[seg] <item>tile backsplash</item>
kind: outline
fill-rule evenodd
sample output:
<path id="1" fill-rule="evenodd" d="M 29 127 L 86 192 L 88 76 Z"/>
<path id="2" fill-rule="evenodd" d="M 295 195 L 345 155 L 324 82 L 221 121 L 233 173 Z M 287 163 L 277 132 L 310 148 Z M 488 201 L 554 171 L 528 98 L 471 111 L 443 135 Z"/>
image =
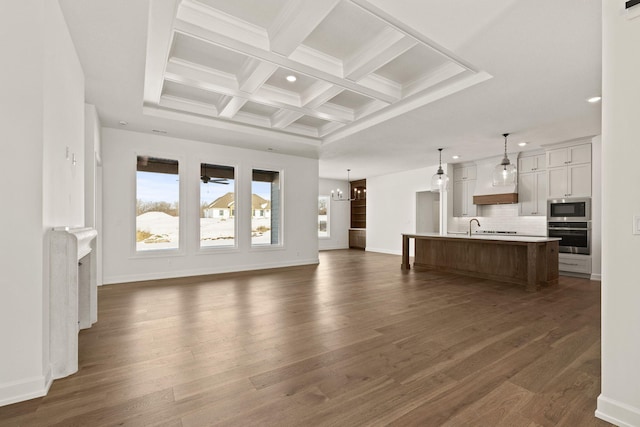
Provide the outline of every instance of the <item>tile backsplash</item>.
<path id="1" fill-rule="evenodd" d="M 478 229 L 474 223 L 474 230 L 511 231 L 515 231 L 520 235 L 543 236 L 547 236 L 547 228 L 546 217 L 528 216 L 518 216 L 518 204 L 503 204 L 501 205 L 488 205 L 478 206 L 478 215 L 475 216 L 479 221 L 481 225 Z M 449 219 L 449 231 L 468 231 L 469 225 L 469 221 L 472 217 L 458 217 Z"/>

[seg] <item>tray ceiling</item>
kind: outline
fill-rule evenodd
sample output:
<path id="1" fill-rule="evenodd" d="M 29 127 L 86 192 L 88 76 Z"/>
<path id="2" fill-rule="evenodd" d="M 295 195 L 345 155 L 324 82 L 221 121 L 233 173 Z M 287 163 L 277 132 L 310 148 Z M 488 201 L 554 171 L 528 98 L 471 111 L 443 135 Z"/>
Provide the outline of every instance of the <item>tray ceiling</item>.
<path id="1" fill-rule="evenodd" d="M 331 142 L 486 80 L 491 76 L 421 35 L 404 26 L 363 0 L 245 0 L 237 3 L 224 0 L 174 0 L 151 2 L 144 90 L 144 114 L 254 133 L 265 132 L 284 132 L 302 137 L 305 142 Z M 293 83 L 286 80 L 291 74 L 298 79 Z"/>

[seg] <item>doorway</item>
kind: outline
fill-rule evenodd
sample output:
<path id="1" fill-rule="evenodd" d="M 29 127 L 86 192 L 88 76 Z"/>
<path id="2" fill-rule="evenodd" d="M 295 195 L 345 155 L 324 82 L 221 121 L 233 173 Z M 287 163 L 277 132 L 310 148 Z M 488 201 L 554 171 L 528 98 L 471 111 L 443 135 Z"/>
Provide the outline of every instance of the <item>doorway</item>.
<path id="1" fill-rule="evenodd" d="M 416 233 L 427 233 L 432 232 L 437 233 L 439 232 L 440 216 L 440 210 L 439 206 L 440 200 L 440 193 L 436 193 L 429 191 L 423 191 L 419 192 L 416 192 Z"/>

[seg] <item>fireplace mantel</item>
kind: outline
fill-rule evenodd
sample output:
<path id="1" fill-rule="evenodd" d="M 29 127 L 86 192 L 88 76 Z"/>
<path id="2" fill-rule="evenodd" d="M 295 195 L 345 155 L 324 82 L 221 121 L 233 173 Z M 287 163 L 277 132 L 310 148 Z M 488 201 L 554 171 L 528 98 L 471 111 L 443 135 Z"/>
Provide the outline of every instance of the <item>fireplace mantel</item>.
<path id="1" fill-rule="evenodd" d="M 77 371 L 78 367 L 78 331 L 89 327 L 97 321 L 97 292 L 95 240 L 98 232 L 92 228 L 78 228 L 60 227 L 52 230 L 50 234 L 50 351 L 52 375 L 54 379 L 67 376 Z"/>

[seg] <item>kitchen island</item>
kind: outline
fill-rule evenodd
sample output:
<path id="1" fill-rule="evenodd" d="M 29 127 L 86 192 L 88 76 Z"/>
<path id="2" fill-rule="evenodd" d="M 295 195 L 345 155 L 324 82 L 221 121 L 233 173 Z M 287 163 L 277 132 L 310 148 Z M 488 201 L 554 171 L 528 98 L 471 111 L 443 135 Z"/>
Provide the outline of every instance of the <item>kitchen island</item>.
<path id="1" fill-rule="evenodd" d="M 428 268 L 482 278 L 524 285 L 527 291 L 534 292 L 542 286 L 558 284 L 558 246 L 559 238 L 520 236 L 475 235 L 442 235 L 435 233 L 402 234 L 402 270 L 410 270 L 409 255 L 409 240 L 413 238 L 415 242 L 414 268 Z"/>

